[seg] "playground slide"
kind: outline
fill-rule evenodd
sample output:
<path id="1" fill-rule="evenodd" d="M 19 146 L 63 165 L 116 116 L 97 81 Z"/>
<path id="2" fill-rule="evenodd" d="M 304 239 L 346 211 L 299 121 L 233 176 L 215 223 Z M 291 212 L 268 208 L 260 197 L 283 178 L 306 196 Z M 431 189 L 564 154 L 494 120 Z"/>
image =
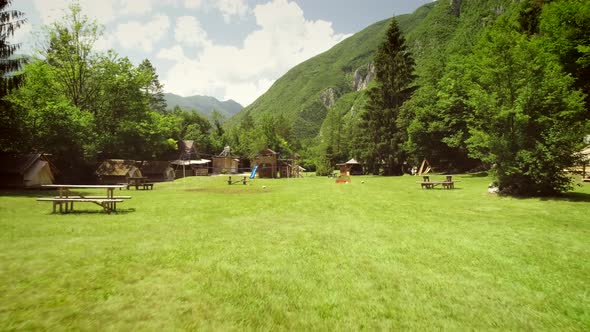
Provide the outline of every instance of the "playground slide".
<path id="1" fill-rule="evenodd" d="M 255 165 L 251 173 L 250 178 L 250 179 L 254 179 L 258 168 L 258 165 Z"/>

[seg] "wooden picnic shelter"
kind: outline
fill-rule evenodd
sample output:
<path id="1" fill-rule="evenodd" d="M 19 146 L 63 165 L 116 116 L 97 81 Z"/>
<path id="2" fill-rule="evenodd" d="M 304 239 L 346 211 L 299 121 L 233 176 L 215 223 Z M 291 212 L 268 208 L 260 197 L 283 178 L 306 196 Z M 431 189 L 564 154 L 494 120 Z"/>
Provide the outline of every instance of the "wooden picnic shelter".
<path id="1" fill-rule="evenodd" d="M 98 183 L 105 185 L 116 184 L 129 183 L 129 178 L 132 177 L 134 178 L 143 177 L 141 170 L 136 166 L 136 162 L 132 160 L 113 159 L 109 159 L 102 162 L 96 170 L 96 174 L 98 178 Z"/>
<path id="2" fill-rule="evenodd" d="M 340 168 L 340 174 L 344 176 L 355 175 L 362 175 L 364 174 L 362 165 L 357 161 L 353 158 L 348 161 L 344 163 L 340 163 L 336 165 Z"/>
<path id="3" fill-rule="evenodd" d="M 169 161 L 142 161 L 140 164 L 140 169 L 143 176 L 150 182 L 156 182 L 173 181 L 175 178 L 175 173 Z"/>

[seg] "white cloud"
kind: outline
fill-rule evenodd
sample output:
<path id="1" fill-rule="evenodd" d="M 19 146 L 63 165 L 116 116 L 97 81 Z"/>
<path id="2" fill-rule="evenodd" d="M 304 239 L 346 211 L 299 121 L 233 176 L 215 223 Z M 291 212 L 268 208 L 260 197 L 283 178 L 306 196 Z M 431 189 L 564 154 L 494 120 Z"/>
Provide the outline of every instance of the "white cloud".
<path id="1" fill-rule="evenodd" d="M 144 24 L 140 22 L 134 21 L 127 23 L 119 24 L 115 30 L 114 35 L 119 45 L 127 49 L 133 49 L 139 47 L 147 52 L 151 52 L 154 44 L 163 38 L 168 32 L 170 25 L 170 21 L 167 15 L 154 15 L 152 20 Z"/>
<path id="2" fill-rule="evenodd" d="M 176 22 L 175 33 L 174 31 L 175 40 L 180 43 L 186 45 L 201 46 L 205 46 L 209 44 L 206 32 L 202 28 L 199 22 L 195 17 L 189 16 L 184 16 L 177 18 Z"/>
<path id="3" fill-rule="evenodd" d="M 220 11 L 226 23 L 230 23 L 233 17 L 238 17 L 243 18 L 246 14 L 248 10 L 248 6 L 246 5 L 245 0 L 212 0 L 212 6 Z"/>
<path id="4" fill-rule="evenodd" d="M 115 0 L 103 0 L 99 1 L 93 0 L 78 0 L 84 14 L 93 19 L 95 19 L 102 23 L 108 23 L 114 20 L 116 11 L 114 10 Z M 40 19 L 43 24 L 49 24 L 64 16 L 68 9 L 72 1 L 68 0 L 34 0 L 35 7 L 40 14 Z"/>
<path id="5" fill-rule="evenodd" d="M 151 0 L 120 0 L 121 9 L 118 11 L 119 15 L 123 14 L 124 15 L 142 15 L 150 13 L 153 11 L 153 4 Z M 94 2 L 100 2 L 99 0 Z"/>
<path id="6" fill-rule="evenodd" d="M 184 6 L 189 9 L 198 9 L 201 7 L 202 3 L 202 1 L 200 0 L 184 0 Z"/>
<path id="7" fill-rule="evenodd" d="M 171 48 L 165 49 L 161 49 L 157 55 L 157 57 L 162 59 L 175 61 L 178 62 L 185 62 L 189 59 L 185 56 L 184 51 L 182 47 L 178 45 L 176 45 Z"/>
<path id="8" fill-rule="evenodd" d="M 241 47 L 218 45 L 208 39 L 205 32 L 191 24 L 186 23 L 185 30 L 194 32 L 176 38 L 179 44 L 159 52 L 158 58 L 174 61 L 174 65 L 161 77 L 166 89 L 182 95 L 202 94 L 215 96 L 220 99 L 233 99 L 246 106 L 268 89 L 278 78 L 295 65 L 330 48 L 348 36 L 335 34 L 330 22 L 305 20 L 302 9 L 295 3 L 284 0 L 275 0 L 264 5 L 259 5 L 253 10 L 259 28 L 247 36 Z M 202 32 L 200 42 L 203 47 L 197 54 L 189 54 L 186 47 L 196 45 L 190 37 Z"/>

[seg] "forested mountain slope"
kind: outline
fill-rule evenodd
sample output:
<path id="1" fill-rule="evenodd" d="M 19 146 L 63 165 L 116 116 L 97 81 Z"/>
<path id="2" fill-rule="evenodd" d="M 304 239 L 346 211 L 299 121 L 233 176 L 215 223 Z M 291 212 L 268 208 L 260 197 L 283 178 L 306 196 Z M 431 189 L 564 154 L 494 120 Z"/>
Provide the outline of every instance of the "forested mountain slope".
<path id="1" fill-rule="evenodd" d="M 238 103 L 232 100 L 220 101 L 213 97 L 196 95 L 192 96 L 184 97 L 171 93 L 165 93 L 164 97 L 166 101 L 168 109 L 172 109 L 176 106 L 189 110 L 196 110 L 203 115 L 210 118 L 214 110 L 216 110 L 222 115 L 227 118 L 231 117 L 240 111 L 243 107 Z"/>
<path id="2" fill-rule="evenodd" d="M 296 66 L 275 82 L 268 91 L 234 117 L 229 124 L 237 124 L 247 111 L 256 121 L 264 114 L 282 115 L 291 123 L 294 139 L 314 138 L 318 133 L 329 111 L 343 95 L 359 91 L 366 87 L 368 79 L 372 78 L 370 65 L 378 45 L 382 40 L 390 20 L 384 20 L 370 26 L 343 41 L 329 50 Z M 515 2 L 510 0 L 462 1 L 440 1 L 422 6 L 413 13 L 396 17 L 416 58 L 418 74 L 425 71 L 437 70 L 441 66 L 429 66 L 433 61 L 422 61 L 435 53 L 440 59 L 445 58 L 439 53 L 467 52 L 474 43 L 478 31 L 485 26 L 486 22 L 492 21 Z M 357 98 L 347 97 L 350 102 Z"/>

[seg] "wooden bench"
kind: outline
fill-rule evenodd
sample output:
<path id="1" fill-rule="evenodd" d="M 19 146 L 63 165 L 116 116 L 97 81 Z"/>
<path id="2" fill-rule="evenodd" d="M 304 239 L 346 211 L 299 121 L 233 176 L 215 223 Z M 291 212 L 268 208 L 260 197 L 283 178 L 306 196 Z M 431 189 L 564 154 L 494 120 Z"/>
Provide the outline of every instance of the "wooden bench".
<path id="1" fill-rule="evenodd" d="M 56 198 L 38 198 L 37 201 L 44 201 L 53 202 L 53 213 L 56 213 L 56 208 L 58 204 L 60 213 L 71 211 L 73 211 L 74 206 L 73 202 L 87 202 L 96 204 L 102 207 L 105 212 L 109 213 L 116 211 L 116 203 L 123 202 L 123 199 L 110 199 L 102 198 L 98 199 L 92 198 L 70 198 L 72 197 L 65 198 Z M 65 209 L 62 207 L 65 203 Z"/>
<path id="2" fill-rule="evenodd" d="M 139 183 L 134 185 L 136 190 L 142 189 L 145 190 L 149 189 L 153 191 L 154 183 Z"/>

